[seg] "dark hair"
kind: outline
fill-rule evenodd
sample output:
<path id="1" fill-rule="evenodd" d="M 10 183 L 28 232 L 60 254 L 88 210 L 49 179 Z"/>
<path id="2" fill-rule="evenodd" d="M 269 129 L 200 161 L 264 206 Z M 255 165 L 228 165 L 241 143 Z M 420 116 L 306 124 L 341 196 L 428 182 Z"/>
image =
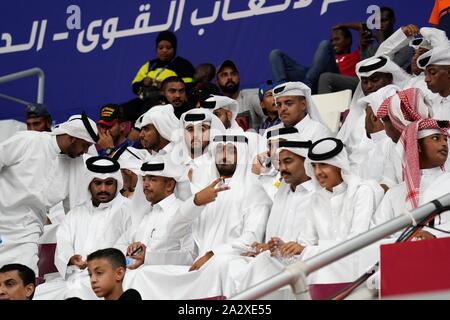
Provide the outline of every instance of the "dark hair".
<path id="1" fill-rule="evenodd" d="M 198 64 L 197 68 L 201 67 L 204 68 L 207 75 L 207 79 L 206 80 L 207 82 L 211 82 L 214 78 L 216 73 L 216 69 L 214 65 L 210 63 L 204 63 L 199 65 Z"/>
<path id="2" fill-rule="evenodd" d="M 352 39 L 352 34 L 350 30 L 346 27 L 340 27 L 333 29 L 336 30 L 340 30 L 345 38 L 349 38 Z"/>
<path id="3" fill-rule="evenodd" d="M 34 271 L 28 267 L 24 265 L 20 264 L 6 264 L 0 268 L 0 273 L 4 273 L 12 271 L 17 271 L 19 276 L 23 282 L 24 286 L 26 286 L 30 284 L 36 285 L 36 276 Z M 34 290 L 33 293 L 30 297 L 30 299 L 32 299 L 34 295 Z"/>
<path id="4" fill-rule="evenodd" d="M 121 267 L 127 268 L 126 267 L 126 259 L 124 254 L 119 250 L 115 248 L 108 248 L 104 249 L 98 250 L 92 253 L 87 256 L 87 262 L 88 262 L 95 259 L 104 259 L 108 261 L 112 266 L 115 269 Z"/>
<path id="5" fill-rule="evenodd" d="M 391 18 L 391 19 L 396 20 L 396 18 L 395 13 L 393 9 L 389 7 L 381 7 L 380 10 L 380 12 L 384 12 L 382 11 L 388 12 Z"/>
<path id="6" fill-rule="evenodd" d="M 346 27 L 339 27 L 334 29 L 333 30 L 333 31 L 337 31 L 337 30 L 341 31 L 345 39 L 350 39 L 350 46 L 351 46 L 353 38 L 352 39 L 352 34 L 350 30 Z"/>
<path id="7" fill-rule="evenodd" d="M 173 76 L 166 78 L 161 84 L 161 90 L 164 90 L 165 86 L 169 83 L 183 83 L 185 86 L 185 83 L 181 77 L 177 76 Z"/>

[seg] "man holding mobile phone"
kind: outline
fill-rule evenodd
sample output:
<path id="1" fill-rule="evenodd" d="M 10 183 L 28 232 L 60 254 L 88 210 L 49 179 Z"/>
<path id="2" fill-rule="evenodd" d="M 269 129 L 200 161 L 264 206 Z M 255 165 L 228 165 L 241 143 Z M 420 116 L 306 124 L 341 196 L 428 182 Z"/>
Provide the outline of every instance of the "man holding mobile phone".
<path id="1" fill-rule="evenodd" d="M 140 174 L 142 178 L 140 184 L 136 189 L 136 193 L 140 192 L 133 200 L 133 208 L 144 208 L 140 222 L 135 224 L 122 235 L 114 246 L 126 254 L 127 258 L 128 268 L 132 270 L 137 268 L 144 264 L 171 264 L 180 265 L 193 263 L 194 245 L 191 229 L 191 225 L 195 219 L 199 217 L 205 205 L 215 200 L 218 193 L 228 190 L 228 186 L 217 186 L 221 179 L 217 179 L 212 183 L 191 197 L 189 180 L 183 176 L 185 172 L 183 166 L 175 164 L 171 159 L 170 155 L 160 155 L 154 157 L 148 162 L 142 165 Z M 133 210 L 134 214 L 138 211 Z"/>

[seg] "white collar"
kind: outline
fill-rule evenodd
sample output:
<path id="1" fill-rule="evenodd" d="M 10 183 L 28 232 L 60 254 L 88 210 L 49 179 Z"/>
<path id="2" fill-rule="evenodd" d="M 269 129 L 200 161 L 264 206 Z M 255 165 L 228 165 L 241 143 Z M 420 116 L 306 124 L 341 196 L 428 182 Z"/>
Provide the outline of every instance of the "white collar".
<path id="1" fill-rule="evenodd" d="M 61 154 L 62 151 L 59 146 L 57 142 L 56 135 L 51 135 L 51 146 L 53 150 L 54 150 L 56 154 Z"/>
<path id="2" fill-rule="evenodd" d="M 175 203 L 177 199 L 173 192 L 172 194 L 162 200 L 156 204 L 152 205 L 152 211 L 157 208 L 161 209 L 164 213 L 165 212 Z"/>
<path id="3" fill-rule="evenodd" d="M 307 129 L 308 125 L 313 121 L 307 113 L 304 118 L 297 123 L 294 127 L 297 128 L 299 132 L 300 132 Z"/>
<path id="4" fill-rule="evenodd" d="M 347 185 L 345 181 L 342 182 L 342 183 L 334 187 L 333 188 L 333 195 L 337 195 L 343 193 L 347 190 Z"/>
<path id="5" fill-rule="evenodd" d="M 425 169 L 421 169 L 420 172 L 421 176 L 434 176 L 439 175 L 445 172 L 439 167 L 433 167 L 435 168 Z"/>
<path id="6" fill-rule="evenodd" d="M 98 207 L 95 207 L 93 204 L 91 198 L 88 202 L 88 206 L 90 207 L 92 213 L 95 214 L 96 212 L 100 212 L 112 207 L 116 202 L 120 201 L 119 198 L 123 196 L 119 193 L 112 199 L 112 200 L 106 203 L 100 203 Z"/>
<path id="7" fill-rule="evenodd" d="M 314 191 L 314 184 L 311 179 L 308 180 L 298 185 L 297 186 L 294 192 L 294 193 L 309 192 Z M 288 189 L 292 192 L 291 188 Z"/>

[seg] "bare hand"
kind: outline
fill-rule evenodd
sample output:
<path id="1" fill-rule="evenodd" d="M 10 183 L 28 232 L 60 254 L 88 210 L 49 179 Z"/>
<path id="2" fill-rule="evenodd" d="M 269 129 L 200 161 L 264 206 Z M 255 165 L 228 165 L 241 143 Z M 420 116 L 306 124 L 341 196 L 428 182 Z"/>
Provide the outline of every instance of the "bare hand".
<path id="1" fill-rule="evenodd" d="M 216 185 L 223 179 L 222 177 L 215 180 L 208 186 L 202 190 L 195 194 L 194 200 L 194 204 L 198 206 L 206 205 L 207 204 L 213 202 L 216 198 L 218 193 L 229 189 L 231 188 L 227 186 L 221 187 L 216 188 Z"/>
<path id="2" fill-rule="evenodd" d="M 252 169 L 252 173 L 259 175 L 267 170 L 268 169 L 261 164 L 262 162 L 263 164 L 263 159 L 267 158 L 268 156 L 267 152 L 263 152 L 255 156 L 253 160 Z"/>
<path id="3" fill-rule="evenodd" d="M 143 243 L 139 242 L 135 242 L 128 246 L 127 251 L 127 256 L 128 256 L 132 257 L 135 261 L 135 263 L 127 267 L 131 270 L 135 269 L 142 265 L 145 261 L 146 247 Z M 138 255 L 132 256 L 130 255 L 141 246 L 142 250 Z"/>
<path id="4" fill-rule="evenodd" d="M 435 239 L 436 237 L 428 231 L 422 230 L 412 239 L 416 241 L 421 240 L 428 240 Z"/>
<path id="5" fill-rule="evenodd" d="M 268 241 L 269 249 L 273 254 L 283 243 L 284 245 L 284 241 L 281 238 L 277 237 L 270 237 L 272 238 Z"/>
<path id="6" fill-rule="evenodd" d="M 215 254 L 211 251 L 210 251 L 206 253 L 206 254 L 195 261 L 189 270 L 189 272 L 198 270 Z"/>
<path id="7" fill-rule="evenodd" d="M 409 25 L 402 27 L 402 30 L 407 37 L 417 36 L 418 35 L 420 31 L 418 27 L 416 25 L 410 24 Z"/>
<path id="8" fill-rule="evenodd" d="M 76 266 L 82 270 L 86 268 L 87 267 L 87 263 L 82 259 L 82 256 L 77 254 L 71 257 L 68 264 L 69 266 L 72 265 Z"/>
<path id="9" fill-rule="evenodd" d="M 153 84 L 153 79 L 149 77 L 145 77 L 147 78 L 144 78 L 143 83 L 144 86 L 149 86 Z"/>
<path id="10" fill-rule="evenodd" d="M 292 241 L 280 245 L 279 250 L 280 255 L 283 257 L 289 257 L 300 254 L 303 251 L 304 247 L 296 242 Z"/>
<path id="11" fill-rule="evenodd" d="M 102 149 L 114 147 L 114 142 L 113 138 L 110 133 L 109 130 L 99 129 L 101 130 L 98 130 L 99 135 L 99 139 L 97 142 L 98 144 Z"/>

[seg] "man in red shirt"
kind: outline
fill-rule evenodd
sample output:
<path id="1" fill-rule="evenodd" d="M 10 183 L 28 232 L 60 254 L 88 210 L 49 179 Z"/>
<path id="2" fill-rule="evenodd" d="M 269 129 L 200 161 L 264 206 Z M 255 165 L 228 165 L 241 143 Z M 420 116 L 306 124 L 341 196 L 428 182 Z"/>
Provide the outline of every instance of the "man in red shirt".
<path id="1" fill-rule="evenodd" d="M 429 20 L 430 25 L 434 27 L 438 28 L 444 31 L 446 31 L 448 37 L 450 35 L 449 30 L 450 32 L 450 14 L 449 16 L 450 8 L 450 0 L 435 0 L 435 3 L 431 14 Z"/>
<path id="2" fill-rule="evenodd" d="M 317 49 L 312 63 L 309 68 L 299 64 L 283 52 L 277 49 L 273 50 L 270 54 L 270 60 L 274 81 L 281 83 L 289 81 L 301 81 L 310 87 L 313 93 L 317 93 L 317 87 L 319 78 L 323 73 L 328 72 L 345 75 L 351 77 L 356 76 L 354 68 L 357 62 L 359 62 L 359 49 L 351 53 L 352 39 L 352 35 L 348 28 L 343 27 L 339 27 L 332 30 L 331 40 L 325 40 L 320 43 Z"/>

